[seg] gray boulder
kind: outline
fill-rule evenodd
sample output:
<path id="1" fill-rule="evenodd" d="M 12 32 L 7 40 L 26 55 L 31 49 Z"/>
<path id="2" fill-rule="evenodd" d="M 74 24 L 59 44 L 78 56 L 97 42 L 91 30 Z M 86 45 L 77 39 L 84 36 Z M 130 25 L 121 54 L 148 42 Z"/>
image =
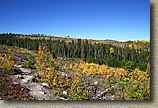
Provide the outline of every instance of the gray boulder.
<path id="1" fill-rule="evenodd" d="M 45 83 L 41 83 L 42 87 L 43 86 L 49 87 L 49 84 L 44 82 Z"/>
<path id="2" fill-rule="evenodd" d="M 29 69 L 23 68 L 19 68 L 19 71 L 22 73 L 20 74 L 27 75 L 31 74 L 31 71 Z"/>
<path id="3" fill-rule="evenodd" d="M 14 76 L 17 78 L 22 78 L 22 75 L 18 74 Z"/>
<path id="4" fill-rule="evenodd" d="M 26 83 L 31 82 L 36 78 L 32 75 L 23 75 L 24 80 L 23 78 L 22 81 L 22 82 Z"/>

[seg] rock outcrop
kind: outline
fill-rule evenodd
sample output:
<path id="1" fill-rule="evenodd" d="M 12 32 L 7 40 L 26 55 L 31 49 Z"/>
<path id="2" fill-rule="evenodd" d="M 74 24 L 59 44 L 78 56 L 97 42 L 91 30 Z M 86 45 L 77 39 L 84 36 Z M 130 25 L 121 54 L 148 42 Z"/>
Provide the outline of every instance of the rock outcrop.
<path id="1" fill-rule="evenodd" d="M 31 70 L 24 68 L 23 69 L 21 65 L 15 65 L 16 69 L 17 70 L 19 74 L 15 75 L 12 75 L 10 76 L 14 84 L 19 84 L 23 87 L 27 87 L 29 90 L 29 94 L 35 98 L 37 100 L 57 100 L 55 96 L 53 94 L 53 90 L 47 88 L 45 87 L 49 87 L 49 84 L 47 83 L 38 83 L 34 81 L 36 80 L 34 75 L 32 74 Z"/>

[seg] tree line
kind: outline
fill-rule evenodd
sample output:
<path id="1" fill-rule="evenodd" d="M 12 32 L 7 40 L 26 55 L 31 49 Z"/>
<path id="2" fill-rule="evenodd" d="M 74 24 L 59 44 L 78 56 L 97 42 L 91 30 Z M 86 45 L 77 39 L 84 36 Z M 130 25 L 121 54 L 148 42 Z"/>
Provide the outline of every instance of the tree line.
<path id="1" fill-rule="evenodd" d="M 12 46 L 16 46 L 24 48 L 31 50 L 38 50 L 39 45 L 44 46 L 46 46 L 48 50 L 50 50 L 52 54 L 53 54 L 57 57 L 62 57 L 79 58 L 90 63 L 90 62 L 107 65 L 111 67 L 116 67 L 123 68 L 128 64 L 132 65 L 131 66 L 131 68 L 138 68 L 144 71 L 146 70 L 148 62 L 149 64 L 150 62 L 150 52 L 148 51 L 143 51 L 143 49 L 140 49 L 140 53 L 136 52 L 136 50 L 134 49 L 129 48 L 128 46 L 124 48 L 118 46 L 114 46 L 110 44 L 97 43 L 91 44 L 93 43 L 88 42 L 88 40 L 84 41 L 81 41 L 81 39 L 78 39 L 76 43 L 73 39 L 71 42 L 65 42 L 65 40 L 51 40 L 51 38 L 46 40 L 44 38 L 42 39 L 30 39 L 30 37 L 28 38 L 17 38 L 16 36 L 20 35 L 18 34 L 13 34 L 9 33 L 11 34 L 0 34 L 0 44 Z M 110 53 L 110 48 L 113 48 L 114 52 L 112 53 Z"/>

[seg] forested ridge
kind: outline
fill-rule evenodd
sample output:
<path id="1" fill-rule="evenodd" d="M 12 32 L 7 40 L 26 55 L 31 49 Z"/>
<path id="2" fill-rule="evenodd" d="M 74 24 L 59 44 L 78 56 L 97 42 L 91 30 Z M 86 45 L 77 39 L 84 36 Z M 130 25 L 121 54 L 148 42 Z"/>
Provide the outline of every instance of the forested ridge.
<path id="1" fill-rule="evenodd" d="M 10 34 L 12 33 L 8 34 L 0 34 L 0 44 L 3 44 L 12 46 L 16 46 L 24 48 L 31 50 L 38 50 L 39 45 L 44 46 L 46 46 L 47 50 L 52 51 L 50 52 L 55 54 L 53 55 L 57 57 L 62 57 L 79 58 L 90 63 L 93 62 L 93 63 L 97 63 L 101 65 L 104 64 L 113 67 L 125 68 L 125 64 L 126 65 L 130 64 L 132 69 L 138 68 L 144 71 L 145 71 L 147 67 L 147 63 L 150 63 L 150 52 L 148 49 L 151 47 L 145 47 L 139 48 L 139 50 L 131 48 L 130 48 L 127 43 L 126 47 L 122 47 L 110 44 L 97 43 L 91 44 L 93 43 L 88 42 L 88 40 L 82 41 L 79 38 L 76 42 L 73 40 L 70 42 L 65 42 L 65 40 L 51 40 L 51 38 L 46 40 L 45 38 L 41 39 L 31 39 L 31 37 L 25 38 L 19 38 L 17 37 L 22 35 L 14 34 Z M 42 36 L 34 35 L 32 36 L 40 37 Z M 113 50 L 111 53 L 110 50 Z"/>

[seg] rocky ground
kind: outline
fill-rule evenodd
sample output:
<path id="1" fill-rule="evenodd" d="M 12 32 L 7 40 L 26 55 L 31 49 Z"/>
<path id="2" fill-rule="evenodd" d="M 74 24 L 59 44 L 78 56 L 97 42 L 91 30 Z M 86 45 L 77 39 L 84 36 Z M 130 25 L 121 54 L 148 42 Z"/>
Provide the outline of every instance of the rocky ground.
<path id="1" fill-rule="evenodd" d="M 17 69 L 18 73 L 14 75 L 9 75 L 8 78 L 9 79 L 13 82 L 14 85 L 20 85 L 22 87 L 27 88 L 28 94 L 36 100 L 60 100 L 58 99 L 63 100 L 68 100 L 62 97 L 55 97 L 53 94 L 54 91 L 53 90 L 48 87 L 50 87 L 48 83 L 41 83 L 37 81 L 35 77 L 32 73 L 30 69 L 22 68 L 21 65 L 17 65 L 19 66 L 16 66 L 16 71 Z M 92 98 L 95 100 L 114 100 L 114 96 L 110 95 L 109 92 L 110 88 L 109 88 L 104 91 L 102 91 L 102 92 L 98 90 L 97 92 L 97 96 Z M 64 73 L 63 75 L 65 75 Z M 95 83 L 97 83 L 96 81 Z"/>

